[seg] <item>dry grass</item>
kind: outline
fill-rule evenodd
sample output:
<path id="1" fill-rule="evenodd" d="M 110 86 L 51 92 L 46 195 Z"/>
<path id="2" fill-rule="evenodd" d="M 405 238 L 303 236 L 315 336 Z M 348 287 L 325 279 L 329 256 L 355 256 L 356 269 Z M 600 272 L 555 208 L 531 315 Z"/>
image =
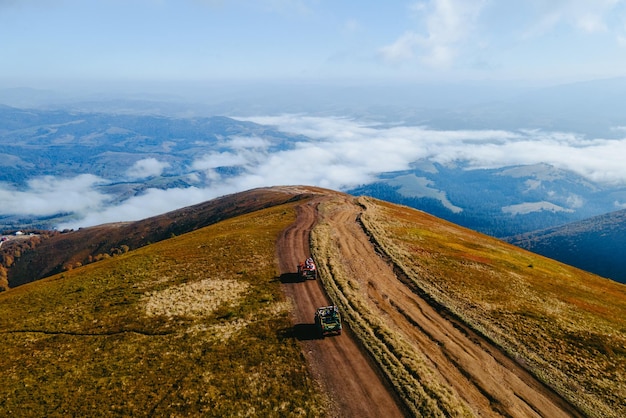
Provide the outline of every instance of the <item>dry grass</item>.
<path id="1" fill-rule="evenodd" d="M 166 316 L 170 318 L 177 316 L 200 317 L 207 316 L 223 305 L 234 309 L 242 295 L 250 287 L 247 283 L 234 280 L 209 278 L 196 282 L 170 287 L 164 290 L 149 292 L 145 297 L 145 311 L 148 316 Z"/>
<path id="2" fill-rule="evenodd" d="M 327 401 L 318 391 L 308 372 L 297 341 L 281 338 L 281 331 L 290 327 L 289 306 L 282 295 L 276 269 L 275 243 L 278 233 L 296 218 L 292 205 L 286 205 L 235 218 L 110 259 L 5 292 L 0 297 L 0 416 L 296 416 L 322 416 Z"/>
<path id="3" fill-rule="evenodd" d="M 438 302 L 507 351 L 512 357 L 590 416 L 603 417 L 621 417 L 626 416 L 626 334 L 626 286 L 578 270 L 527 252 L 499 241 L 456 226 L 414 210 L 363 198 L 360 202 L 367 208 L 362 219 L 366 227 L 393 260 L 412 281 Z"/>

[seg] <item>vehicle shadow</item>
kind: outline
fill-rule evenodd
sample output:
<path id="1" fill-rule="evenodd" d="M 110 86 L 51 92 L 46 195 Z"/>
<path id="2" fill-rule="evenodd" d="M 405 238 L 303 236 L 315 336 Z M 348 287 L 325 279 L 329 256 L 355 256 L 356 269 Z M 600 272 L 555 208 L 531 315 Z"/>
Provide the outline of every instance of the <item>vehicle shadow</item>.
<path id="1" fill-rule="evenodd" d="M 281 283 L 286 284 L 299 283 L 303 282 L 302 278 L 297 274 L 299 273 L 293 273 L 289 272 L 291 273 L 282 273 L 279 279 Z"/>
<path id="2" fill-rule="evenodd" d="M 300 341 L 307 340 L 312 340 L 323 339 L 318 328 L 314 323 L 308 324 L 300 323 L 302 324 L 297 324 L 292 327 L 282 329 L 278 331 L 279 338 L 294 338 Z"/>

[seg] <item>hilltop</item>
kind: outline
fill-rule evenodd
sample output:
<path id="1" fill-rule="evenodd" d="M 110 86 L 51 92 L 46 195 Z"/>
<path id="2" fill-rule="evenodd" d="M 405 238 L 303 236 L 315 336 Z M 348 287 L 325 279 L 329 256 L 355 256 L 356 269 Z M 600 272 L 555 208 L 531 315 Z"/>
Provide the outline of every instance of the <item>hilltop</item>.
<path id="1" fill-rule="evenodd" d="M 268 207 L 274 206 L 294 200 L 303 199 L 308 196 L 307 192 L 297 194 L 276 189 L 259 189 L 227 196 L 136 222 L 107 224 L 66 232 L 61 234 L 55 233 L 48 239 L 36 240 L 31 246 L 36 247 L 36 251 L 19 249 L 19 257 L 14 257 L 15 250 L 9 245 L 2 247 L 2 254 L 12 254 L 13 263 L 8 270 L 8 287 L 14 287 L 135 249 L 179 235 L 234 217 Z"/>
<path id="2" fill-rule="evenodd" d="M 197 415 L 416 416 L 623 416 L 626 382 L 621 371 L 626 368 L 626 287 L 413 209 L 366 197 L 358 198 L 328 190 L 303 187 L 256 189 L 187 209 L 134 226 L 141 232 L 158 229 L 163 241 L 145 241 L 123 253 L 0 293 L 0 367 L 7 372 L 0 377 L 0 411 L 7 414 L 19 411 L 30 417 L 48 414 L 133 415 Z M 312 329 L 312 308 L 326 303 L 336 303 L 345 317 L 346 334 L 319 340 Z M 295 263 L 311 254 L 318 263 L 320 280 L 301 282 L 295 279 Z M 67 258 L 82 249 L 78 241 L 62 250 Z M 87 239 L 90 228 L 62 235 Z M 127 228 L 132 224 L 102 226 L 103 230 Z M 36 255 L 43 243 L 31 251 Z"/>

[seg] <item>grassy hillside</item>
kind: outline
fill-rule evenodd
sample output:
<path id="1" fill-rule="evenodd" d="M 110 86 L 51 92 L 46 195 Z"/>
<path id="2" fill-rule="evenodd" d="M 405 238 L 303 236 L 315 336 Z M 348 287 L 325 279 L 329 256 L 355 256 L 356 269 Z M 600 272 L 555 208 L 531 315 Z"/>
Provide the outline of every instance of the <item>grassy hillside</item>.
<path id="1" fill-rule="evenodd" d="M 101 225 L 61 234 L 55 232 L 47 239 L 30 240 L 30 245 L 35 251 L 17 247 L 5 243 L 0 250 L 0 266 L 7 269 L 8 287 L 14 287 L 113 256 L 201 228 L 221 221 L 257 210 L 274 206 L 310 196 L 306 191 L 296 194 L 276 188 L 270 189 L 262 188 L 225 196 L 140 221 L 123 223 Z M 308 187 L 307 191 L 315 189 Z"/>
<path id="2" fill-rule="evenodd" d="M 293 205 L 286 204 L 228 220 L 109 259 L 4 292 L 0 298 L 0 416 L 293 416 L 322 414 L 326 404 L 309 375 L 299 347 L 293 339 L 280 339 L 280 331 L 290 327 L 289 306 L 282 295 L 276 269 L 275 242 L 278 233 L 295 219 Z"/>
<path id="3" fill-rule="evenodd" d="M 363 224 L 382 249 L 411 281 L 437 304 L 445 307 L 500 346 L 513 358 L 587 414 L 599 417 L 626 417 L 626 374 L 626 286 L 579 270 L 438 219 L 422 212 L 370 199 L 360 199 L 366 210 L 362 217 Z"/>

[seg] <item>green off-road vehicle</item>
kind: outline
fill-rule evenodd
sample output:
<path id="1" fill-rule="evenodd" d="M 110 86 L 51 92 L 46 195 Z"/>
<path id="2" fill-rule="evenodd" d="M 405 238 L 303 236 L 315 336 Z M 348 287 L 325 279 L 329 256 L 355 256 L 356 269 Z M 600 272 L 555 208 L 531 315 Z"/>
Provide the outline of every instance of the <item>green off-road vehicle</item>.
<path id="1" fill-rule="evenodd" d="M 321 307 L 316 310 L 315 317 L 315 324 L 321 335 L 323 337 L 327 335 L 334 334 L 340 335 L 342 331 L 341 316 L 337 307 L 338 306 L 330 305 L 332 306 Z"/>

